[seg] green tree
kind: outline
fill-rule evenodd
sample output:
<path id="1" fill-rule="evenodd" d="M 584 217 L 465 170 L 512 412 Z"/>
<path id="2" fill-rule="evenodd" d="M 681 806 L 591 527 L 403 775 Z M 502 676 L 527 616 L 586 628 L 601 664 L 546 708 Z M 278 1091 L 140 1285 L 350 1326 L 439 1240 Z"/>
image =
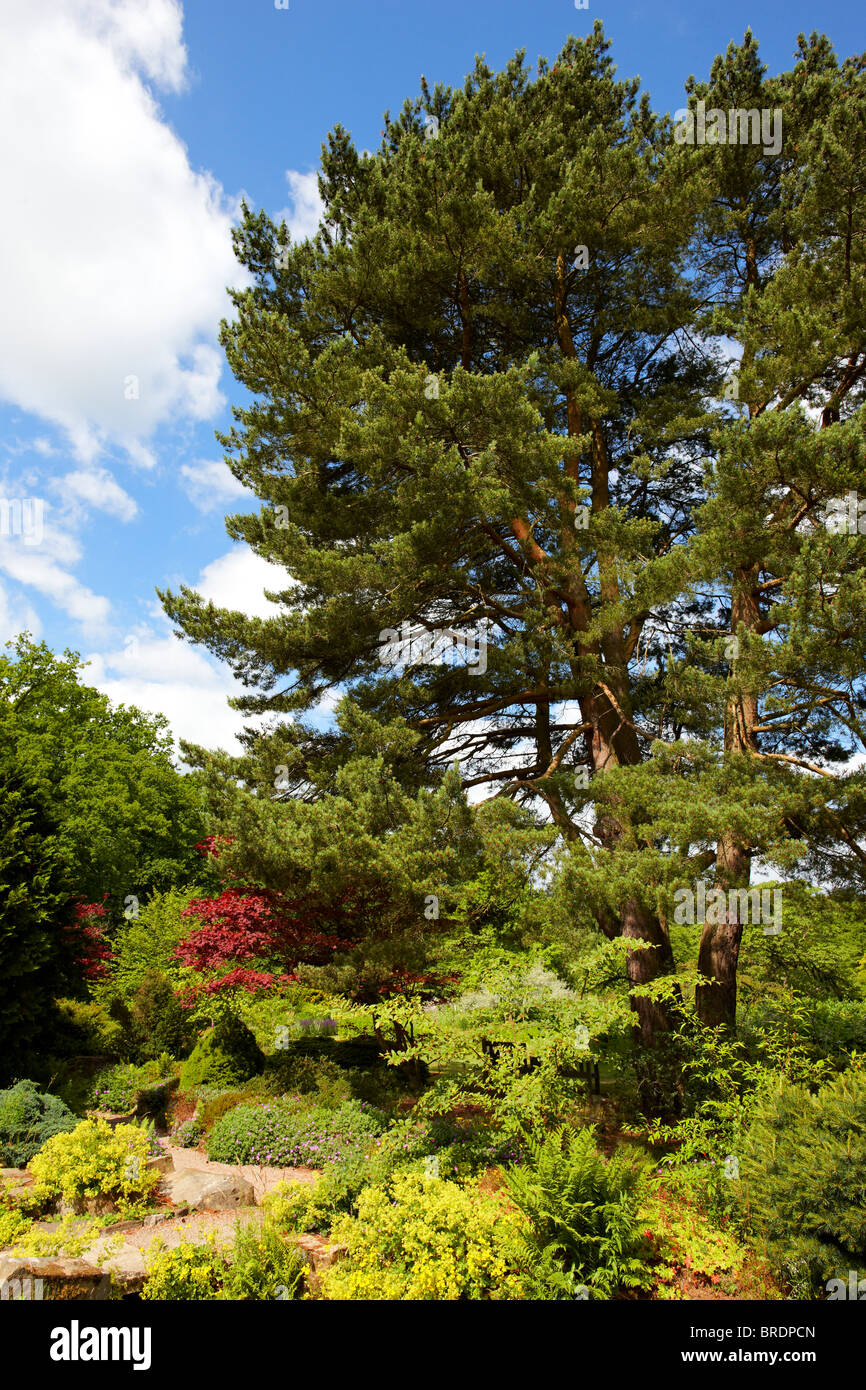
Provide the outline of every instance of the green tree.
<path id="1" fill-rule="evenodd" d="M 7 744 L 0 752 L 0 1076 L 7 1081 L 26 1070 L 48 1042 L 52 1001 L 65 981 L 70 964 L 70 949 L 64 930 L 71 931 L 74 920 L 72 898 L 62 865 L 56 828 L 45 809 L 39 791 L 24 773 Z"/>
<path id="2" fill-rule="evenodd" d="M 830 843 L 829 801 L 794 779 L 793 755 L 760 744 L 784 670 L 792 716 L 817 664 L 830 673 L 828 622 L 808 616 L 796 524 L 799 469 L 818 476 L 809 503 L 816 506 L 860 458 L 853 425 L 827 465 L 804 421 L 789 471 L 779 444 L 792 433 L 783 409 L 750 413 L 746 447 L 725 395 L 725 337 L 741 337 L 746 398 L 758 373 L 782 381 L 760 344 L 760 294 L 797 295 L 786 347 L 788 365 L 809 276 L 789 270 L 801 253 L 828 278 L 820 315 L 834 326 L 800 396 L 824 389 L 829 413 L 857 406 L 856 278 L 839 325 L 830 304 L 863 249 L 840 258 L 838 235 L 857 190 L 853 164 L 845 163 L 849 202 L 828 185 L 829 232 L 814 207 L 816 175 L 826 162 L 810 92 L 838 117 L 847 85 L 860 92 L 857 63 L 835 77 L 828 43 L 802 44 L 794 72 L 766 82 L 751 35 L 714 64 L 709 84 L 689 83 L 690 97 L 783 108 L 803 150 L 787 162 L 748 144 L 688 147 L 632 81 L 617 83 L 600 24 L 586 40 L 569 39 L 552 68 L 542 60 L 534 81 L 520 54 L 496 75 L 480 60 L 461 91 L 427 86 L 391 120 L 377 153 L 360 156 L 339 126 L 322 151 L 324 227 L 314 240 L 291 246 L 285 228 L 246 208 L 234 242 L 254 285 L 233 295 L 239 316 L 221 330 L 231 370 L 253 396 L 222 440 L 232 472 L 263 500 L 258 514 L 229 517 L 229 534 L 287 572 L 279 619 L 257 620 L 212 606 L 190 590 L 160 595 L 180 632 L 226 659 L 251 690 L 236 706 L 291 719 L 247 738 L 247 756 L 228 769 L 272 800 L 332 796 L 342 767 L 358 755 L 370 719 L 404 745 L 392 772 L 408 788 L 434 784 L 456 757 L 466 786 L 541 808 L 564 838 L 601 932 L 634 943 L 626 961 L 636 1023 L 647 1046 L 672 1026 L 659 987 L 674 967 L 668 925 L 674 888 L 708 872 L 724 887 L 748 883 L 756 852 L 790 866 L 820 831 Z M 698 1006 L 707 1021 L 734 1019 L 738 927 L 705 932 Z M 393 653 L 397 633 L 475 632 L 486 624 L 486 663 Z M 830 752 L 830 725 L 843 708 L 819 692 L 805 722 Z M 773 528 L 761 515 L 750 473 L 758 460 L 758 498 L 786 484 L 792 497 Z M 783 653 L 767 608 L 789 577 L 794 600 Z M 336 730 L 305 718 L 333 691 L 347 692 Z M 840 615 L 857 588 L 847 550 Z M 841 369 L 834 354 L 853 351 L 853 365 Z"/>
<path id="3" fill-rule="evenodd" d="M 0 731 L 41 793 L 46 809 L 57 823 L 57 846 L 75 893 L 86 902 L 101 902 L 107 897 L 116 915 L 137 911 L 135 901 L 180 882 L 194 882 L 205 866 L 195 847 L 205 833 L 203 809 L 195 779 L 180 775 L 173 765 L 168 721 L 131 707 L 112 705 L 106 696 L 81 681 L 83 666 L 75 652 L 59 657 L 24 633 L 0 655 Z"/>

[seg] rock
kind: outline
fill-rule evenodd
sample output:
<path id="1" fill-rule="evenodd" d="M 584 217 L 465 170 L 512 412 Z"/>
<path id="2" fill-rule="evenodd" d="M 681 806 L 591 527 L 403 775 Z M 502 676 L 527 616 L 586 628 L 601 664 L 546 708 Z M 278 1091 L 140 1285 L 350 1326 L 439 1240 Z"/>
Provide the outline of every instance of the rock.
<path id="1" fill-rule="evenodd" d="M 150 1214 L 144 1217 L 140 1225 L 145 1228 L 150 1228 L 160 1224 L 168 1220 L 173 1220 L 178 1219 L 189 1212 L 189 1206 L 182 1206 L 178 1208 L 173 1208 L 160 1212 Z"/>
<path id="2" fill-rule="evenodd" d="M 32 1176 L 26 1168 L 0 1167 L 0 1179 L 5 1183 L 11 1183 L 14 1185 L 21 1185 L 32 1184 L 33 1180 Z"/>
<path id="3" fill-rule="evenodd" d="M 330 1243 L 314 1235 L 293 1235 L 291 1240 L 307 1257 L 314 1272 L 318 1273 L 325 1269 L 329 1268 L 348 1253 L 348 1249 L 345 1245 L 337 1243 Z"/>
<path id="4" fill-rule="evenodd" d="M 6 1255 L 0 1257 L 0 1298 L 7 1299 L 30 1298 L 36 1300 L 107 1300 L 110 1293 L 110 1277 L 84 1259 L 61 1257 L 18 1257 Z"/>
<path id="5" fill-rule="evenodd" d="M 192 1209 L 208 1211 L 222 1211 L 255 1204 L 254 1189 L 248 1181 L 239 1175 L 217 1174 L 194 1169 L 166 1173 L 159 1188 L 174 1204 L 187 1203 Z"/>
<path id="6" fill-rule="evenodd" d="M 125 1242 L 117 1252 L 104 1261 L 102 1268 L 110 1275 L 112 1283 L 119 1286 L 123 1293 L 139 1292 L 146 1279 L 146 1264 L 143 1252 L 137 1247 Z"/>
<path id="7" fill-rule="evenodd" d="M 132 1109 L 131 1111 L 124 1113 L 96 1110 L 85 1110 L 86 1118 L 96 1120 L 102 1120 L 106 1122 L 110 1128 L 114 1128 L 122 1124 L 130 1124 L 134 1122 L 136 1118 L 136 1110 Z"/>
<path id="8" fill-rule="evenodd" d="M 71 1203 L 62 1198 L 58 1203 L 57 1210 L 61 1217 L 72 1215 L 108 1215 L 116 1209 L 116 1204 L 113 1198 L 103 1193 L 96 1196 L 85 1198 L 75 1198 Z"/>
<path id="9" fill-rule="evenodd" d="M 162 1154 L 146 1160 L 145 1168 L 149 1171 L 157 1171 L 161 1173 L 168 1173 L 174 1171 L 174 1161 L 171 1154 Z"/>

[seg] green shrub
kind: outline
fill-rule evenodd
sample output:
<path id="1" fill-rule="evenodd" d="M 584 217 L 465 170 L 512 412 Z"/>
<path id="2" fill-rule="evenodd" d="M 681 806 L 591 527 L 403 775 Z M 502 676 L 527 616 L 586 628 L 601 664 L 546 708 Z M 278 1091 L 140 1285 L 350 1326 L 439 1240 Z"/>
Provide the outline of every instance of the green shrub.
<path id="1" fill-rule="evenodd" d="M 165 1053 L 182 1058 L 189 1052 L 193 1042 L 188 1012 L 182 1007 L 168 978 L 156 970 L 151 970 L 145 977 L 133 996 L 130 1004 L 132 1040 L 138 1057 L 143 1060 L 156 1058 Z"/>
<path id="2" fill-rule="evenodd" d="M 214 1124 L 207 1141 L 207 1152 L 210 1159 L 228 1163 L 323 1167 L 325 1163 L 350 1152 L 359 1152 L 370 1145 L 384 1128 L 382 1117 L 361 1102 L 347 1101 L 333 1111 L 323 1107 L 303 1108 L 299 1099 L 285 1099 L 237 1105 Z"/>
<path id="3" fill-rule="evenodd" d="M 39 1091 L 35 1083 L 29 1080 L 22 1080 L 9 1089 L 0 1092 L 0 1167 L 24 1167 L 52 1136 L 74 1129 L 78 1122 L 77 1118 L 58 1096 Z"/>
<path id="4" fill-rule="evenodd" d="M 461 1185 L 408 1172 L 396 1174 L 386 1186 L 366 1188 L 358 1197 L 358 1215 L 338 1218 L 331 1233 L 334 1240 L 347 1246 L 347 1257 L 322 1274 L 325 1297 L 337 1300 L 407 1300 L 510 1299 L 521 1298 L 526 1278 L 515 1255 L 524 1219 L 498 1199 L 481 1193 L 475 1183 Z"/>
<path id="5" fill-rule="evenodd" d="M 306 1263 L 299 1250 L 284 1243 L 275 1229 L 268 1222 L 259 1230 L 237 1223 L 234 1240 L 230 1253 L 230 1262 L 223 1286 L 222 1297 L 234 1300 L 298 1299 L 304 1292 Z"/>
<path id="6" fill-rule="evenodd" d="M 245 1088 L 221 1091 L 214 1095 L 199 1101 L 196 1111 L 196 1117 L 199 1122 L 204 1133 L 209 1132 L 217 1121 L 239 1105 L 250 1102 L 252 1094 Z"/>
<path id="7" fill-rule="evenodd" d="M 171 1058 L 159 1058 L 140 1065 L 126 1063 L 102 1070 L 93 1078 L 90 1091 L 90 1104 L 95 1108 L 125 1115 L 133 1109 L 140 1094 L 164 1079 L 164 1063 L 171 1064 Z"/>
<path id="8" fill-rule="evenodd" d="M 16 1244 L 26 1237 L 32 1226 L 32 1221 L 15 1207 L 6 1208 L 0 1207 L 0 1251 Z"/>
<path id="9" fill-rule="evenodd" d="M 56 1002 L 56 1025 L 51 1042 L 53 1054 L 57 1057 L 101 1056 L 117 1059 L 127 1055 L 130 1042 L 126 1018 L 113 1013 L 106 1003 L 59 998 Z"/>
<path id="10" fill-rule="evenodd" d="M 384 1185 L 397 1172 L 415 1167 L 420 1171 L 423 1159 L 430 1153 L 429 1142 L 423 1130 L 407 1120 L 391 1126 L 365 1153 L 354 1150 L 345 1153 L 338 1161 L 327 1163 L 319 1180 L 313 1184 L 300 1182 L 282 1183 L 264 1198 L 264 1203 L 275 1224 L 285 1231 L 327 1233 L 339 1215 L 356 1214 L 358 1197 L 367 1187 Z"/>
<path id="11" fill-rule="evenodd" d="M 160 1301 L 201 1301 L 218 1299 L 227 1267 L 225 1256 L 217 1244 L 215 1235 L 211 1233 L 200 1243 L 185 1242 L 168 1249 L 158 1237 L 153 1243 L 145 1256 L 147 1276 L 141 1292 L 143 1300 Z"/>
<path id="12" fill-rule="evenodd" d="M 152 1154 L 152 1142 L 147 1130 L 131 1124 L 120 1124 L 112 1128 L 103 1120 L 84 1120 L 71 1131 L 53 1135 L 31 1162 L 30 1167 L 34 1177 L 34 1199 L 79 1204 L 91 1199 L 105 1198 L 123 1210 L 141 1202 L 158 1184 L 160 1175 L 146 1166 Z"/>
<path id="13" fill-rule="evenodd" d="M 250 1029 L 239 1018 L 228 1014 L 221 1019 L 199 1039 L 183 1066 L 180 1079 L 181 1089 L 185 1090 L 205 1084 L 232 1087 L 244 1082 L 263 1070 L 264 1058 Z"/>
<path id="14" fill-rule="evenodd" d="M 781 1079 L 766 1086 L 759 1097 L 748 1127 L 734 1146 L 740 1178 L 730 1184 L 743 1215 L 765 1240 L 779 1270 L 801 1291 L 816 1292 L 832 1277 L 844 1277 L 853 1266 L 866 1276 L 866 1071 L 847 1071 L 814 1093 Z"/>
<path id="15" fill-rule="evenodd" d="M 213 1233 L 198 1244 L 185 1242 L 168 1249 L 161 1240 L 154 1241 L 146 1256 L 147 1276 L 141 1298 L 153 1301 L 255 1300 L 296 1299 L 303 1296 L 306 1264 L 299 1251 L 285 1245 L 274 1230 L 266 1223 L 260 1231 L 237 1222 L 232 1246 L 220 1247 Z"/>
<path id="16" fill-rule="evenodd" d="M 189 933 L 190 921 L 181 914 L 190 901 L 203 895 L 203 889 L 181 888 L 154 894 L 140 910 L 139 915 L 124 925 L 113 947 L 114 957 L 105 991 L 115 991 L 130 1005 L 146 978 L 155 971 L 170 982 L 180 980 L 181 968 L 172 954 L 182 938 Z"/>
<path id="17" fill-rule="evenodd" d="M 564 1126 L 531 1145 L 528 1162 L 504 1174 L 510 1200 L 527 1218 L 529 1226 L 520 1243 L 525 1265 L 532 1270 L 533 1296 L 543 1298 L 574 1298 L 576 1289 L 584 1287 L 592 1298 L 610 1298 L 621 1288 L 648 1286 L 649 1273 L 642 1257 L 642 1240 L 638 1220 L 641 1172 L 632 1159 L 620 1150 L 608 1162 L 597 1152 L 592 1128 L 569 1132 Z"/>

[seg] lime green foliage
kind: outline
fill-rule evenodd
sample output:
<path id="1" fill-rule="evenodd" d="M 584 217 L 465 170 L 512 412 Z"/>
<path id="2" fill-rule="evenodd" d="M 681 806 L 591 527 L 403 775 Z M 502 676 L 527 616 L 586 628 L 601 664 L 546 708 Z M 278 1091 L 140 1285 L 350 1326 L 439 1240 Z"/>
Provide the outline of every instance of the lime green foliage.
<path id="1" fill-rule="evenodd" d="M 845 1276 L 849 1268 L 856 1268 L 866 1277 L 866 1070 L 860 1066 L 837 1077 L 814 1094 L 781 1078 L 767 1084 L 759 1096 L 749 1126 L 733 1150 L 739 1161 L 739 1181 L 731 1184 L 741 1211 L 767 1243 L 780 1269 L 799 1288 L 817 1291 L 829 1278 Z"/>
<path id="2" fill-rule="evenodd" d="M 817 1054 L 811 1038 L 812 1012 L 807 1001 L 789 996 L 784 1007 L 768 1011 L 762 1022 L 751 1029 L 747 1043 L 721 1029 L 704 1028 L 691 1010 L 671 998 L 668 1005 L 675 1024 L 666 1046 L 672 1076 L 678 1080 L 684 1117 L 675 1123 L 654 1122 L 641 1128 L 641 1136 L 653 1145 L 677 1144 L 675 1160 L 678 1164 L 706 1158 L 721 1160 L 731 1153 L 735 1134 L 746 1124 L 762 1087 L 775 1076 L 813 1087 L 833 1073 L 833 1063 Z"/>
<path id="3" fill-rule="evenodd" d="M 207 1140 L 208 1158 L 223 1162 L 322 1167 L 325 1163 L 364 1149 L 380 1134 L 384 1126 L 383 1118 L 362 1102 L 346 1101 L 334 1110 L 319 1106 L 305 1106 L 300 1097 L 237 1105 L 215 1122 Z"/>
<path id="4" fill-rule="evenodd" d="M 77 1118 L 58 1096 L 40 1091 L 33 1081 L 22 1080 L 8 1090 L 0 1091 L 0 1167 L 24 1167 L 52 1136 L 75 1128 L 78 1122 Z"/>
<path id="5" fill-rule="evenodd" d="M 657 1286 L 657 1296 L 665 1299 L 679 1297 L 677 1278 L 684 1275 L 714 1285 L 720 1285 L 723 1291 L 733 1292 L 748 1252 L 740 1237 L 729 1225 L 721 1226 L 703 1209 L 706 1188 L 702 1175 L 684 1169 L 667 1172 L 662 1179 L 657 1178 L 645 1194 L 639 1211 L 639 1221 L 652 1254 L 653 1262 L 652 1274 Z"/>
<path id="6" fill-rule="evenodd" d="M 145 1166 L 152 1151 L 151 1140 L 146 1130 L 130 1124 L 121 1124 L 112 1129 L 105 1121 L 84 1120 L 69 1132 L 54 1135 L 31 1161 L 30 1168 L 35 1178 L 34 1196 L 41 1200 L 75 1203 L 98 1197 L 108 1198 L 122 1209 L 146 1197 L 159 1183 L 159 1174 Z"/>
<path id="7" fill-rule="evenodd" d="M 339 1161 L 326 1164 L 322 1175 L 314 1184 L 294 1182 L 281 1184 L 265 1197 L 264 1204 L 280 1229 L 288 1231 L 327 1233 L 338 1215 L 356 1214 L 358 1198 L 365 1188 L 384 1185 L 398 1170 L 416 1168 L 420 1171 L 423 1159 L 432 1152 L 429 1140 L 422 1127 L 409 1121 L 403 1121 L 393 1125 L 364 1153 L 351 1152 Z"/>
<path id="8" fill-rule="evenodd" d="M 232 1086 L 244 1082 L 263 1070 L 264 1058 L 250 1029 L 236 1016 L 226 1014 L 202 1036 L 183 1065 L 180 1077 L 181 1090 L 186 1090 L 202 1084 Z"/>
<path id="9" fill-rule="evenodd" d="M 190 919 L 182 916 L 183 909 L 193 900 L 202 895 L 203 889 L 174 887 L 152 896 L 140 909 L 137 917 L 123 922 L 114 949 L 115 957 L 111 965 L 110 977 L 100 992 L 119 994 L 129 1006 L 150 973 L 156 971 L 176 987 L 180 987 L 186 978 L 183 969 L 172 955 L 180 940 L 190 932 Z"/>
<path id="10" fill-rule="evenodd" d="M 147 1278 L 141 1292 L 142 1299 L 154 1301 L 200 1301 L 218 1299 L 228 1262 L 217 1244 L 215 1235 L 211 1233 L 200 1243 L 185 1242 L 168 1249 L 159 1238 L 154 1240 L 146 1256 Z"/>
<path id="11" fill-rule="evenodd" d="M 39 1257 L 53 1257 L 57 1256 L 76 1257 L 82 1256 L 88 1248 L 103 1232 L 107 1224 L 106 1218 L 95 1215 L 85 1218 L 69 1213 L 51 1230 L 41 1230 L 29 1222 L 26 1230 L 15 1238 L 13 1248 L 16 1254 Z"/>
<path id="12" fill-rule="evenodd" d="M 506 1173 L 507 1192 L 512 1201 L 525 1215 L 530 1226 L 520 1242 L 524 1260 L 531 1273 L 536 1297 L 572 1298 L 582 1285 L 593 1298 L 609 1298 L 622 1288 L 646 1287 L 649 1281 L 638 1215 L 641 1170 L 636 1161 L 620 1150 L 607 1162 L 596 1150 L 592 1128 L 570 1133 L 563 1127 L 530 1146 L 529 1162 Z"/>
<path id="13" fill-rule="evenodd" d="M 148 1274 L 142 1293 L 145 1300 L 171 1301 L 296 1299 L 303 1296 L 306 1264 L 299 1252 L 284 1243 L 274 1229 L 266 1224 L 261 1231 L 237 1222 L 232 1246 L 220 1247 L 212 1233 L 200 1244 L 184 1243 L 168 1249 L 161 1240 L 154 1241 L 146 1258 Z"/>
<path id="14" fill-rule="evenodd" d="M 26 1236 L 32 1225 L 31 1219 L 23 1215 L 21 1211 L 13 1207 L 5 1208 L 0 1205 L 0 1251 L 16 1244 Z"/>
<path id="15" fill-rule="evenodd" d="M 331 1233 L 333 1240 L 347 1245 L 349 1256 L 322 1274 L 325 1297 L 340 1300 L 408 1300 L 507 1299 L 520 1297 L 524 1282 L 514 1254 L 515 1242 L 524 1220 L 496 1198 L 483 1194 L 473 1182 L 465 1186 L 412 1173 L 397 1174 L 388 1185 L 366 1188 L 358 1197 L 358 1216 L 338 1218 Z"/>

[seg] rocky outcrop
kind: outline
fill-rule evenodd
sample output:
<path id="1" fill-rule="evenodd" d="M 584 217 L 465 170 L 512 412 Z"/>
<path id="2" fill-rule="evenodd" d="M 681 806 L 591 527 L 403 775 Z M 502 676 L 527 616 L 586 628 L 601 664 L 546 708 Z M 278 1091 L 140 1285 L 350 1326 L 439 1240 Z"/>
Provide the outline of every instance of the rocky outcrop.
<path id="1" fill-rule="evenodd" d="M 36 1300 L 107 1300 L 110 1293 L 110 1276 L 82 1258 L 58 1257 L 25 1257 L 2 1255 L 0 1259 L 0 1298 L 12 1300 L 27 1299 Z"/>

